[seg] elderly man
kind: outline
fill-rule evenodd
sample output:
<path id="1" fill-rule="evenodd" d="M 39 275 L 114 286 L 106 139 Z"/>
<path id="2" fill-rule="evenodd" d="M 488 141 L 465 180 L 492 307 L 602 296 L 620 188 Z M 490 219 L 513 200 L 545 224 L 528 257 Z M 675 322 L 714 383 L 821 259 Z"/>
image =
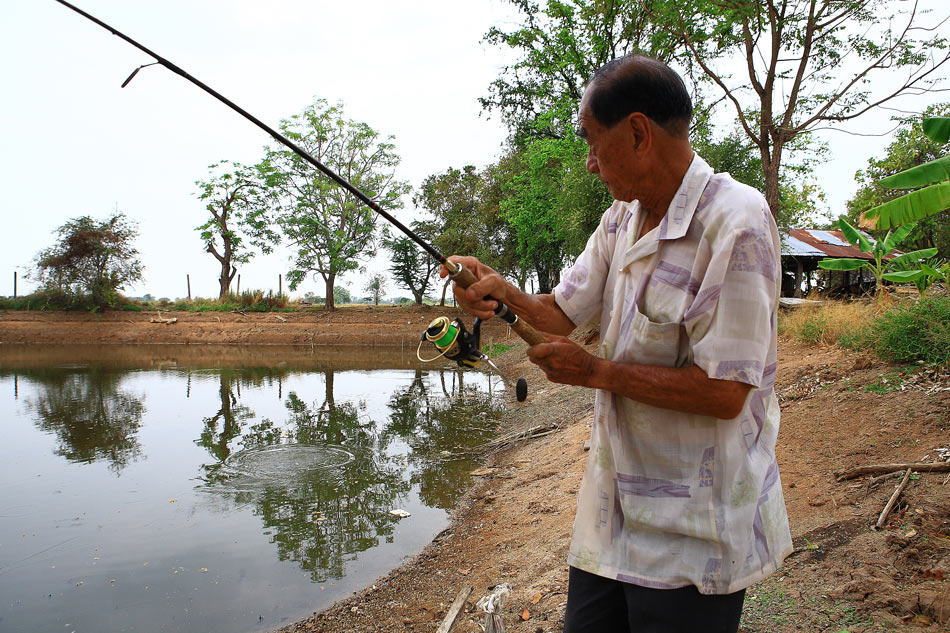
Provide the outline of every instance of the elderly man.
<path id="1" fill-rule="evenodd" d="M 601 178 L 615 200 L 562 282 L 548 295 L 526 295 L 474 258 L 457 257 L 478 279 L 467 289 L 455 288 L 458 303 L 473 315 L 490 319 L 497 298 L 548 336 L 548 342 L 528 349 L 528 356 L 553 381 L 597 389 L 590 457 L 580 491 L 569 557 L 571 569 L 565 631 L 736 632 L 746 588 L 773 572 L 792 548 L 774 450 L 779 423 L 779 410 L 773 387 L 776 364 L 776 309 L 780 277 L 779 240 L 773 219 L 761 193 L 711 169 L 690 147 L 687 134 L 693 105 L 678 74 L 654 59 L 636 55 L 612 61 L 598 70 L 585 91 L 578 114 L 579 134 L 590 145 L 586 168 Z M 601 356 L 593 356 L 563 336 L 598 314 L 601 320 Z"/>

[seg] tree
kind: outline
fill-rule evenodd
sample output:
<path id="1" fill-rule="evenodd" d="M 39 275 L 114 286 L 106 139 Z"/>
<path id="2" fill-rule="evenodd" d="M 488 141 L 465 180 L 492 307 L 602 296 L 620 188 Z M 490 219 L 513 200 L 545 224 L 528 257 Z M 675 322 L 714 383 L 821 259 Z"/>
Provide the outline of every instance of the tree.
<path id="1" fill-rule="evenodd" d="M 359 268 L 359 260 L 370 257 L 376 253 L 376 214 L 337 184 L 327 178 L 294 153 L 283 149 L 270 149 L 261 168 L 268 177 L 268 186 L 274 194 L 272 207 L 281 230 L 296 249 L 288 276 L 290 289 L 294 290 L 312 273 L 318 273 L 325 282 L 326 310 L 334 309 L 333 290 L 337 275 Z M 393 145 L 365 123 L 344 119 L 341 105 L 331 106 L 321 98 L 301 113 L 281 122 L 281 131 L 294 142 L 376 201 L 385 211 L 401 207 L 400 197 L 409 191 L 409 185 L 395 179 L 394 171 L 400 160 Z"/>
<path id="2" fill-rule="evenodd" d="M 352 299 L 350 292 L 345 287 L 339 286 L 334 286 L 332 294 L 334 303 L 338 303 L 342 304 L 351 303 Z"/>
<path id="3" fill-rule="evenodd" d="M 35 262 L 35 277 L 44 287 L 62 290 L 75 299 L 88 297 L 94 306 L 103 307 L 115 304 L 118 290 L 142 279 L 143 268 L 132 242 L 138 236 L 135 224 L 122 213 L 117 211 L 108 219 L 100 221 L 88 216 L 71 219 L 57 229 L 58 243 L 38 253 Z"/>
<path id="4" fill-rule="evenodd" d="M 224 298 L 237 271 L 236 264 L 248 262 L 254 254 L 249 245 L 257 246 L 265 254 L 271 252 L 273 244 L 278 243 L 280 236 L 271 227 L 266 217 L 267 206 L 262 197 L 266 192 L 258 169 L 221 161 L 208 167 L 212 174 L 208 180 L 195 182 L 199 189 L 199 199 L 206 202 L 206 209 L 210 215 L 203 224 L 197 227 L 206 250 L 219 262 L 221 269 L 219 280 L 219 298 Z"/>
<path id="5" fill-rule="evenodd" d="M 393 237 L 387 229 L 384 233 L 383 244 L 394 255 L 391 261 L 390 270 L 394 279 L 399 286 L 409 290 L 413 295 L 416 305 L 422 305 L 424 296 L 429 288 L 433 275 L 439 269 L 439 263 L 419 247 L 416 243 L 406 236 Z M 431 242 L 436 233 L 436 225 L 430 221 L 413 221 L 410 228 L 424 240 Z"/>
<path id="6" fill-rule="evenodd" d="M 666 0 L 648 5 L 655 32 L 669 45 L 678 47 L 680 59 L 697 66 L 732 106 L 744 132 L 759 149 L 765 181 L 765 197 L 774 215 L 780 210 L 780 174 L 786 149 L 798 137 L 821 127 L 852 120 L 901 96 L 921 94 L 934 86 L 936 71 L 950 59 L 946 38 L 940 36 L 938 20 L 918 14 L 916 1 L 909 10 L 896 9 L 887 0 L 734 0 Z M 733 77 L 731 70 L 744 65 L 746 77 Z"/>
<path id="7" fill-rule="evenodd" d="M 370 293 L 369 297 L 374 300 L 375 305 L 378 305 L 380 299 L 385 293 L 387 289 L 387 277 L 381 273 L 377 273 L 372 276 L 367 284 L 364 288 L 365 291 Z"/>
<path id="8" fill-rule="evenodd" d="M 901 191 L 888 188 L 881 184 L 882 180 L 909 169 L 939 160 L 950 161 L 945 144 L 930 139 L 924 132 L 919 116 L 895 118 L 901 124 L 892 141 L 886 149 L 883 157 L 869 159 L 867 167 L 857 172 L 855 178 L 860 185 L 854 196 L 847 204 L 848 209 L 847 216 L 854 223 L 862 223 L 862 227 L 870 230 L 876 227 L 876 223 L 862 222 L 862 218 L 870 210 L 901 196 Z M 917 248 L 936 247 L 942 257 L 950 257 L 950 215 L 929 215 L 921 219 L 906 240 Z M 950 116 L 950 102 L 929 106 L 923 113 L 924 118 Z"/>
<path id="9" fill-rule="evenodd" d="M 585 86 L 595 70 L 610 60 L 634 51 L 644 52 L 663 60 L 669 59 L 669 51 L 656 35 L 654 24 L 649 21 L 647 7 L 654 3 L 649 0 L 604 0 L 596 2 L 581 0 L 548 0 L 543 6 L 532 0 L 508 0 L 521 14 L 523 22 L 511 31 L 493 26 L 484 38 L 486 42 L 516 51 L 520 56 L 516 62 L 503 68 L 501 76 L 490 85 L 488 96 L 479 100 L 485 110 L 499 112 L 511 131 L 516 144 L 520 146 L 525 138 L 549 137 L 562 138 L 572 132 L 575 113 Z"/>

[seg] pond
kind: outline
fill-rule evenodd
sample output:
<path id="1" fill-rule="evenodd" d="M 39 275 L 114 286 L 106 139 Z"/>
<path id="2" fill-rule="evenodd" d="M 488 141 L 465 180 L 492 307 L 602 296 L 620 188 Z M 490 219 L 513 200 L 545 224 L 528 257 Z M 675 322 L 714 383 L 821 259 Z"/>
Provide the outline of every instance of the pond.
<path id="1" fill-rule="evenodd" d="M 501 403 L 498 381 L 484 374 L 431 365 L 420 367 L 412 350 L 381 350 L 159 346 L 2 346 L 0 353 L 0 561 L 0 631 L 269 631 L 317 611 L 361 588 L 417 552 L 447 525 L 448 513 L 469 484 L 475 447 L 492 437 Z"/>

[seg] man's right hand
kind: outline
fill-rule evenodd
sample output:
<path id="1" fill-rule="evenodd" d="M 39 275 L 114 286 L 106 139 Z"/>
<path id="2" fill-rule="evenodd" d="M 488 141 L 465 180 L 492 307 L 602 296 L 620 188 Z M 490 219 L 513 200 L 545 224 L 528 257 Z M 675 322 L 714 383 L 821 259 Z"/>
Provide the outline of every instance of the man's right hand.
<path id="1" fill-rule="evenodd" d="M 487 295 L 492 295 L 493 299 L 504 300 L 506 295 L 508 284 L 498 273 L 491 268 L 483 264 L 476 257 L 452 255 L 448 259 L 454 263 L 462 265 L 472 273 L 477 281 L 467 288 L 463 288 L 457 284 L 453 284 L 453 291 L 458 305 L 467 313 L 485 320 L 495 316 L 494 311 L 499 302 L 483 299 Z M 450 273 L 444 265 L 440 269 L 439 274 L 442 279 Z"/>

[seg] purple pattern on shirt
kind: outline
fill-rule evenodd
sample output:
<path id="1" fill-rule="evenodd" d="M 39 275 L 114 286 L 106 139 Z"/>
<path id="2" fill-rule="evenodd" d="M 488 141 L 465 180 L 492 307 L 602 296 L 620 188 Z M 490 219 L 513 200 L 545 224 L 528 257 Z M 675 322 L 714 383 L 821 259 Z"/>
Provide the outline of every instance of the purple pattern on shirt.
<path id="1" fill-rule="evenodd" d="M 709 206 L 716 196 L 724 183 L 725 179 L 723 174 L 714 174 L 709 180 L 694 212 L 694 216 L 699 214 Z"/>
<path id="2" fill-rule="evenodd" d="M 618 223 L 616 221 L 612 221 L 608 223 L 607 233 L 610 234 L 615 234 L 617 231 L 618 227 Z"/>
<path id="3" fill-rule="evenodd" d="M 690 498 L 689 486 L 662 479 L 650 478 L 638 475 L 631 475 L 617 472 L 616 480 L 619 489 L 622 494 L 654 498 L 666 497 L 685 498 Z"/>
<path id="4" fill-rule="evenodd" d="M 620 227 L 621 231 L 627 231 L 629 227 L 629 224 L 633 215 L 632 213 L 625 209 L 621 225 Z"/>
<path id="5" fill-rule="evenodd" d="M 771 281 L 775 281 L 775 260 L 771 239 L 763 232 L 751 229 L 744 229 L 737 233 L 730 258 L 729 271 L 755 272 L 763 276 Z"/>
<path id="6" fill-rule="evenodd" d="M 768 543 L 764 528 L 763 522 L 760 510 L 761 504 L 756 510 L 753 522 L 753 531 L 755 543 L 755 551 L 759 558 L 760 564 L 765 565 L 770 559 L 769 554 Z"/>
<path id="7" fill-rule="evenodd" d="M 689 270 L 672 264 L 666 261 L 660 261 L 655 270 L 651 280 L 665 283 L 691 295 L 695 295 L 699 290 L 700 282 L 692 277 Z"/>
<path id="8" fill-rule="evenodd" d="M 684 316 L 684 321 L 689 321 L 706 312 L 714 308 L 718 303 L 721 290 L 721 285 L 718 284 L 705 288 L 698 293 L 690 308 L 686 312 Z"/>
<path id="9" fill-rule="evenodd" d="M 703 588 L 709 592 L 712 592 L 716 587 L 721 579 L 722 559 L 716 558 L 710 558 L 707 561 L 701 581 Z"/>
<path id="10" fill-rule="evenodd" d="M 714 373 L 713 378 L 723 380 L 730 380 L 752 384 L 758 383 L 763 372 L 762 363 L 757 360 L 723 360 L 718 363 Z"/>
<path id="11" fill-rule="evenodd" d="M 705 449 L 703 455 L 698 477 L 698 485 L 700 488 L 713 486 L 714 480 L 714 469 L 715 445 Z"/>
<path id="12" fill-rule="evenodd" d="M 578 263 L 571 268 L 559 286 L 561 293 L 565 300 L 570 300 L 576 292 L 578 288 L 582 286 L 587 280 L 589 276 L 589 270 L 582 264 Z"/>

